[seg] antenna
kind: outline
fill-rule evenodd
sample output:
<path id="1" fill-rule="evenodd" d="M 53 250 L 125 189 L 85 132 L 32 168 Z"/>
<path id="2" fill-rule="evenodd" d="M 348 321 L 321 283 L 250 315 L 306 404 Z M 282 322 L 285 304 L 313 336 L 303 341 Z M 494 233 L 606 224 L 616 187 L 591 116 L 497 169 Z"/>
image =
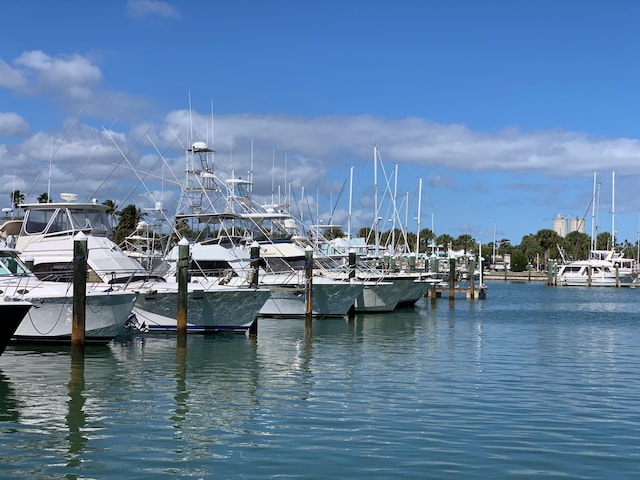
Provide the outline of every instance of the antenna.
<path id="1" fill-rule="evenodd" d="M 272 187 L 271 204 L 273 205 L 274 204 L 274 200 L 275 180 L 275 149 L 273 149 L 272 152 Z"/>
<path id="2" fill-rule="evenodd" d="M 348 216 L 347 233 L 347 237 L 350 241 L 351 239 L 352 205 L 353 183 L 353 166 L 350 167 L 349 199 Z"/>
<path id="3" fill-rule="evenodd" d="M 612 200 L 611 223 L 611 248 L 613 249 L 615 246 L 615 220 L 614 222 L 615 214 L 615 171 L 612 171 Z"/>
<path id="4" fill-rule="evenodd" d="M 51 138 L 50 148 L 49 169 L 48 183 L 47 194 L 47 201 L 50 202 L 51 200 L 51 175 L 53 152 L 53 135 Z"/>
<path id="5" fill-rule="evenodd" d="M 251 150 L 250 165 L 250 169 L 248 173 L 250 185 L 249 186 L 251 192 L 252 192 L 253 186 L 253 177 L 254 157 L 254 141 L 252 137 L 251 142 Z"/>
<path id="6" fill-rule="evenodd" d="M 285 153 L 284 160 L 284 175 L 285 191 L 285 195 L 284 202 L 282 203 L 287 203 L 287 190 L 286 192 L 287 184 L 287 153 Z"/>
<path id="7" fill-rule="evenodd" d="M 211 148 L 215 148 L 215 143 L 213 139 L 213 97 L 211 100 Z"/>

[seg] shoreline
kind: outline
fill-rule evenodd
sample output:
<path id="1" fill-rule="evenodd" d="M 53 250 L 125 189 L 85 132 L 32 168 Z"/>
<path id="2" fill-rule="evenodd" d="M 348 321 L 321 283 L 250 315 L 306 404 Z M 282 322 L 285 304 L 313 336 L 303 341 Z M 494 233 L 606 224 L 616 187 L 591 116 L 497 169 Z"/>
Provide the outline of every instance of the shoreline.
<path id="1" fill-rule="evenodd" d="M 547 273 L 534 271 L 516 272 L 507 271 L 505 272 L 485 271 L 483 274 L 483 280 L 500 281 L 516 281 L 520 282 L 527 281 L 547 281 L 548 277 Z"/>

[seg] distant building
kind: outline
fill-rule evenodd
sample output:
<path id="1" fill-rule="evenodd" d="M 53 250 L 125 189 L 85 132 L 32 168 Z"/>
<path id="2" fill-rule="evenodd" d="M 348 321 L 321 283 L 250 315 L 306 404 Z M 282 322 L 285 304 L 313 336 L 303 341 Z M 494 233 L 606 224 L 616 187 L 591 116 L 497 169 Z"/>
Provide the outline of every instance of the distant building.
<path id="1" fill-rule="evenodd" d="M 567 234 L 567 219 L 559 212 L 556 217 L 553 221 L 552 229 L 560 236 L 564 238 Z"/>
<path id="2" fill-rule="evenodd" d="M 557 234 L 563 238 L 569 233 L 576 231 L 581 233 L 585 233 L 585 224 L 584 219 L 574 218 L 569 218 L 564 216 L 560 212 L 553 220 L 552 224 L 552 228 Z"/>
<path id="3" fill-rule="evenodd" d="M 580 219 L 576 217 L 577 218 L 573 218 L 569 219 L 569 233 L 576 231 L 580 232 L 581 233 L 585 233 L 585 221 L 584 219 Z"/>

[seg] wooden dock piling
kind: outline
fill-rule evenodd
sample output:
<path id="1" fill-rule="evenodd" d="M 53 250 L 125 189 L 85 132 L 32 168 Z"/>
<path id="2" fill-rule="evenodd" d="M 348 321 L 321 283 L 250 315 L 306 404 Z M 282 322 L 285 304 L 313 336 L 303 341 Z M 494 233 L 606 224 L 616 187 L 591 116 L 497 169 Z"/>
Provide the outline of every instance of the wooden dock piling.
<path id="1" fill-rule="evenodd" d="M 188 290 L 189 262 L 189 243 L 184 237 L 178 244 L 178 258 L 176 275 L 178 284 L 177 319 L 177 335 L 186 335 L 187 331 L 187 312 Z"/>
<path id="2" fill-rule="evenodd" d="M 73 277 L 73 302 L 71 343 L 73 347 L 84 347 L 85 343 L 86 323 L 86 294 L 88 243 L 86 235 L 80 231 L 74 238 Z"/>
<path id="3" fill-rule="evenodd" d="M 308 246 L 305 249 L 305 318 L 311 318 L 313 313 L 313 251 L 312 247 Z"/>

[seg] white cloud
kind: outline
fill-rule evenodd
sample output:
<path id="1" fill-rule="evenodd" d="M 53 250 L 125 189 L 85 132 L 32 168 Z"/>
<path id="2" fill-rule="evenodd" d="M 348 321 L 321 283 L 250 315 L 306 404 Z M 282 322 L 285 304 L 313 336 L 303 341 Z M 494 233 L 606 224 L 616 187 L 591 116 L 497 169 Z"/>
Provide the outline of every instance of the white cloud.
<path id="1" fill-rule="evenodd" d="M 24 85 L 26 80 L 22 72 L 14 68 L 7 64 L 4 60 L 0 58 L 0 87 L 15 89 L 19 88 Z"/>
<path id="2" fill-rule="evenodd" d="M 493 183 L 491 188 L 506 189 L 517 186 L 520 202 L 542 201 L 534 195 L 541 195 L 548 204 L 550 195 L 559 208 L 576 199 L 582 201 L 589 196 L 590 176 L 594 170 L 617 170 L 621 198 L 625 195 L 623 178 L 635 175 L 640 154 L 640 142 L 626 138 L 594 138 L 579 132 L 548 131 L 524 132 L 512 129 L 492 133 L 474 131 L 462 125 L 442 125 L 419 119 L 390 120 L 368 116 L 339 116 L 311 118 L 261 115 L 219 115 L 214 117 L 213 145 L 216 150 L 216 171 L 223 176 L 234 170 L 235 175 L 245 178 L 250 167 L 251 140 L 254 146 L 254 194 L 262 202 L 270 201 L 272 193 L 286 195 L 285 176 L 292 189 L 293 209 L 303 209 L 305 217 L 315 216 L 315 193 L 326 196 L 318 200 L 322 219 L 330 209 L 328 198 L 331 193 L 335 202 L 351 165 L 355 165 L 353 227 L 370 224 L 372 216 L 372 148 L 378 143 L 388 175 L 393 171 L 392 164 L 398 163 L 400 177 L 405 183 L 401 191 L 414 191 L 418 176 L 425 178 L 423 203 L 438 202 L 437 192 L 463 189 L 470 194 L 484 195 L 489 177 Z M 165 198 L 168 210 L 174 206 L 178 187 L 184 176 L 184 147 L 189 146 L 188 134 L 192 120 L 195 140 L 205 140 L 211 145 L 211 115 L 180 110 L 167 113 L 162 126 L 149 120 L 124 130 L 117 124 L 110 128 L 114 142 L 100 129 L 81 124 L 63 125 L 53 141 L 50 134 L 36 133 L 23 143 L 0 146 L 1 162 L 10 171 L 16 169 L 25 191 L 37 195 L 46 190 L 48 161 L 53 152 L 52 182 L 58 191 L 75 191 L 85 198 L 110 198 L 124 204 L 137 203 L 143 208 L 153 206 L 154 201 L 147 193 L 147 187 L 154 193 L 154 198 Z M 566 179 L 585 178 L 581 191 L 574 191 L 569 200 Z M 344 222 L 344 204 L 349 192 L 342 192 L 342 210 L 336 210 L 335 221 Z M 143 186 L 114 143 L 115 142 L 147 184 Z M 380 198 L 384 187 L 384 180 L 380 171 Z M 0 197 L 10 191 L 10 185 L 4 185 Z M 552 193 L 562 185 L 562 197 Z M 301 200 L 303 186 L 307 200 Z"/>
<path id="3" fill-rule="evenodd" d="M 174 7 L 167 2 L 158 0 L 128 0 L 127 5 L 127 11 L 130 15 L 135 17 L 156 16 L 171 18 L 181 18 L 180 12 Z"/>
<path id="4" fill-rule="evenodd" d="M 17 114 L 12 112 L 0 112 L 0 136 L 24 136 L 28 134 L 30 130 L 29 125 L 24 118 Z"/>
<path id="5" fill-rule="evenodd" d="M 443 166 L 466 172 L 476 171 L 533 172 L 544 175 L 569 177 L 605 168 L 627 173 L 635 172 L 640 159 L 640 140 L 625 138 L 595 138 L 579 132 L 551 131 L 523 132 L 511 129 L 493 133 L 474 131 L 457 124 L 444 125 L 413 118 L 394 121 L 371 116 L 302 118 L 298 117 L 246 115 L 227 115 L 214 117 L 215 143 L 219 152 L 229 150 L 232 140 L 234 145 L 247 145 L 252 138 L 264 165 L 275 147 L 279 159 L 285 151 L 311 162 L 318 161 L 327 166 L 343 166 L 372 159 L 372 146 L 378 143 L 383 161 L 426 167 Z M 183 110 L 167 114 L 168 129 L 162 134 L 166 138 L 174 138 L 176 132 L 183 133 L 189 131 L 189 114 Z M 197 141 L 210 138 L 210 115 L 191 113 Z M 234 158 L 238 155 L 234 146 Z"/>
<path id="6" fill-rule="evenodd" d="M 13 63 L 22 69 L 22 74 L 31 80 L 27 87 L 30 91 L 46 92 L 55 91 L 61 93 L 66 97 L 79 100 L 86 100 L 91 96 L 93 88 L 102 81 L 102 74 L 99 68 L 88 59 L 77 54 L 66 57 L 52 57 L 41 51 L 29 51 L 21 54 Z"/>

